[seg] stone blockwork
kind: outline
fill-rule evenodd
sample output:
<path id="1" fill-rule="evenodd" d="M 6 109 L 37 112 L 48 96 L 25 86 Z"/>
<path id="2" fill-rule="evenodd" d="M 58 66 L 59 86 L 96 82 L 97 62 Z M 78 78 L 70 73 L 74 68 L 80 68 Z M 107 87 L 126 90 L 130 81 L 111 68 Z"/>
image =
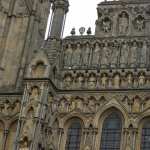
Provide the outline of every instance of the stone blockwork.
<path id="1" fill-rule="evenodd" d="M 71 32 L 72 36 L 69 36 L 63 39 L 62 36 L 66 15 L 68 11 L 69 4 L 68 0 L 4 0 L 0 0 L 0 57 L 1 55 L 0 81 L 0 149 L 5 150 L 101 150 L 112 150 L 145 150 L 144 143 L 149 143 L 150 106 L 150 20 L 150 0 L 124 0 L 104 1 L 99 4 L 97 8 L 98 16 L 96 23 L 95 35 L 91 35 L 91 29 L 89 28 L 86 35 L 76 36 L 74 27 Z M 48 39 L 44 42 L 44 36 L 49 8 L 51 4 L 52 15 Z M 115 129 L 116 121 L 120 121 Z M 84 27 L 80 29 L 81 34 L 84 29 Z M 111 142 L 111 148 L 107 147 Z"/>

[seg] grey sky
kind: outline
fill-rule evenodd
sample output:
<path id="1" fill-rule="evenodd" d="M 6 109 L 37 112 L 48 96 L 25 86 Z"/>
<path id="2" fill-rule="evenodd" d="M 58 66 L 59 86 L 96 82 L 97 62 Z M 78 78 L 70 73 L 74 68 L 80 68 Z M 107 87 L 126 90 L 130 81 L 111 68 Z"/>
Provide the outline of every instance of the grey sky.
<path id="1" fill-rule="evenodd" d="M 77 28 L 76 29 L 76 33 L 79 34 L 79 31 L 78 31 L 81 26 L 85 27 L 87 29 L 88 27 L 92 27 L 92 33 L 94 33 L 95 27 L 95 22 L 97 18 L 97 12 L 96 7 L 97 9 L 97 4 L 104 0 L 69 0 L 70 5 L 68 14 L 67 15 L 65 27 L 64 36 L 66 36 L 70 35 L 70 32 L 73 27 Z"/>

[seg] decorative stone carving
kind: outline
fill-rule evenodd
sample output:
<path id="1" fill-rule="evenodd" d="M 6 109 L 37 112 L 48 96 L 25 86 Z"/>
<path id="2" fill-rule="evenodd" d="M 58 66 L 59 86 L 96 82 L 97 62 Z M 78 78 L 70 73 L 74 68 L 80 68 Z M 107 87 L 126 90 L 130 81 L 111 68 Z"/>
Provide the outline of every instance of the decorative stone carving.
<path id="1" fill-rule="evenodd" d="M 31 142 L 32 137 L 33 129 L 32 131 L 33 127 L 33 122 L 32 118 L 30 118 L 26 120 L 23 126 L 21 136 L 20 141 L 24 141 L 24 138 L 27 138 L 29 142 L 30 140 Z"/>
<path id="2" fill-rule="evenodd" d="M 117 73 L 114 77 L 114 88 L 119 88 L 121 83 L 120 75 L 118 74 Z"/>
<path id="3" fill-rule="evenodd" d="M 20 144 L 20 146 L 19 150 L 29 150 L 29 143 L 25 138 L 24 141 L 23 140 Z"/>
<path id="4" fill-rule="evenodd" d="M 79 74 L 77 77 L 76 82 L 76 87 L 79 88 L 83 88 L 84 86 L 85 78 L 84 80 L 84 75 L 83 74 Z"/>
<path id="5" fill-rule="evenodd" d="M 73 79 L 71 75 L 70 74 L 66 74 L 68 75 L 65 75 L 64 82 L 64 88 L 69 89 L 72 87 Z"/>
<path id="6" fill-rule="evenodd" d="M 111 68 L 113 68 L 117 67 L 119 60 L 120 55 L 120 51 L 119 47 L 117 43 L 114 43 L 112 47 L 111 46 L 112 50 L 111 63 L 110 61 L 111 65 Z"/>
<path id="7" fill-rule="evenodd" d="M 101 78 L 101 86 L 102 88 L 106 88 L 108 85 L 108 78 L 107 74 L 104 73 Z"/>
<path id="8" fill-rule="evenodd" d="M 104 68 L 108 66 L 109 64 L 110 66 L 111 59 L 110 59 L 112 55 L 112 49 L 110 49 L 108 44 L 107 41 L 104 45 L 102 53 L 101 63 L 101 67 Z"/>
<path id="9" fill-rule="evenodd" d="M 97 80 L 96 75 L 93 73 L 92 72 L 89 76 L 88 81 L 88 87 L 89 89 L 93 89 L 96 88 Z"/>
<path id="10" fill-rule="evenodd" d="M 126 67 L 128 63 L 129 51 L 129 47 L 127 42 L 123 42 L 121 46 L 121 50 L 120 63 L 120 67 L 122 68 Z"/>
<path id="11" fill-rule="evenodd" d="M 90 55 L 91 49 L 89 43 L 86 43 L 85 50 L 86 51 L 82 53 L 83 65 L 87 67 L 89 65 L 90 61 Z"/>
<path id="12" fill-rule="evenodd" d="M 35 78 L 40 78 L 44 77 L 46 69 L 46 67 L 43 62 L 39 62 L 35 65 L 37 66 L 33 66 L 32 71 L 32 77 Z"/>
<path id="13" fill-rule="evenodd" d="M 72 63 L 73 67 L 79 67 L 81 64 L 81 47 L 79 43 L 78 42 L 77 47 L 73 52 Z"/>
<path id="14" fill-rule="evenodd" d="M 133 85 L 133 79 L 134 81 L 133 76 L 130 72 L 127 76 L 127 83 L 128 87 L 132 87 Z"/>
<path id="15" fill-rule="evenodd" d="M 147 43 L 145 40 L 142 45 L 141 53 L 139 54 L 141 54 L 140 57 L 140 65 L 141 67 L 145 67 L 147 64 L 147 53 L 148 55 L 147 51 L 148 47 L 147 48 Z"/>
<path id="16" fill-rule="evenodd" d="M 137 97 L 136 96 L 133 100 L 132 112 L 135 113 L 139 113 L 140 111 L 141 106 L 140 99 Z"/>
<path id="17" fill-rule="evenodd" d="M 129 27 L 129 17 L 127 13 L 126 12 L 122 12 L 119 16 L 119 34 L 124 35 L 128 33 Z"/>
<path id="18" fill-rule="evenodd" d="M 16 0 L 15 6 L 14 9 L 14 14 L 17 16 L 27 16 L 28 15 L 28 11 L 26 5 L 23 0 Z"/>
<path id="19" fill-rule="evenodd" d="M 135 17 L 134 24 L 135 29 L 139 31 L 140 32 L 144 30 L 145 26 L 145 20 L 143 16 L 139 15 L 138 16 L 136 19 Z"/>
<path id="20" fill-rule="evenodd" d="M 72 63 L 72 52 L 73 52 L 71 44 L 68 44 L 68 48 L 65 50 L 64 55 L 64 66 L 67 67 L 71 67 L 72 65 L 71 61 Z"/>
<path id="21" fill-rule="evenodd" d="M 96 42 L 95 47 L 93 51 L 92 65 L 92 66 L 97 67 L 99 63 L 100 55 L 100 48 L 98 42 L 97 44 Z"/>
<path id="22" fill-rule="evenodd" d="M 138 42 L 134 41 L 130 49 L 130 53 L 129 64 L 130 67 L 136 67 L 137 66 L 138 54 L 138 48 L 137 43 Z"/>
<path id="23" fill-rule="evenodd" d="M 146 83 L 146 81 L 144 73 L 140 73 L 139 77 L 138 82 L 140 88 L 144 87 L 144 86 Z"/>
<path id="24" fill-rule="evenodd" d="M 102 20 L 102 30 L 106 33 L 110 32 L 112 28 L 112 22 L 110 18 L 106 17 L 103 19 Z"/>

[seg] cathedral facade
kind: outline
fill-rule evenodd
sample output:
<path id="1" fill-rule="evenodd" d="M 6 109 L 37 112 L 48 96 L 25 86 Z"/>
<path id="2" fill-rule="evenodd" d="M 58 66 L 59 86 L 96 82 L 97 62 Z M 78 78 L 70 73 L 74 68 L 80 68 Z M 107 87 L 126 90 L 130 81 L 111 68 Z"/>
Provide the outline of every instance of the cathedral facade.
<path id="1" fill-rule="evenodd" d="M 84 34 L 85 28 L 80 28 L 81 35 L 76 35 L 75 29 L 73 28 L 69 37 L 62 38 L 65 21 L 69 8 L 69 0 L 0 0 L 0 150 L 150 150 L 150 0 L 118 0 L 104 1 L 97 5 L 97 18 L 94 36 L 91 32 L 91 27 L 87 31 L 87 35 Z M 45 33 L 50 7 L 52 11 L 48 40 L 44 40 Z"/>

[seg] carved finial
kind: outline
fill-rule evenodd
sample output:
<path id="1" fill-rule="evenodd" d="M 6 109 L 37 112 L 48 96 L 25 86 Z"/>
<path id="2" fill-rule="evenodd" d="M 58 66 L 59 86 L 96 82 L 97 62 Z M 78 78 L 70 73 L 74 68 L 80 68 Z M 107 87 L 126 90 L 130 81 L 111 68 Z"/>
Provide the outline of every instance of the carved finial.
<path id="1" fill-rule="evenodd" d="M 72 36 L 76 34 L 75 28 L 72 28 L 71 33 Z"/>
<path id="2" fill-rule="evenodd" d="M 91 35 L 92 34 L 91 27 L 89 27 L 87 31 L 87 35 Z"/>
<path id="3" fill-rule="evenodd" d="M 80 34 L 83 35 L 85 31 L 85 28 L 83 27 L 82 26 L 79 30 Z"/>

